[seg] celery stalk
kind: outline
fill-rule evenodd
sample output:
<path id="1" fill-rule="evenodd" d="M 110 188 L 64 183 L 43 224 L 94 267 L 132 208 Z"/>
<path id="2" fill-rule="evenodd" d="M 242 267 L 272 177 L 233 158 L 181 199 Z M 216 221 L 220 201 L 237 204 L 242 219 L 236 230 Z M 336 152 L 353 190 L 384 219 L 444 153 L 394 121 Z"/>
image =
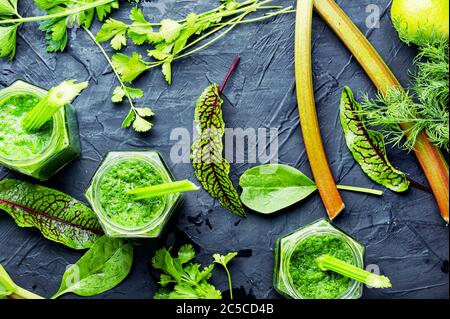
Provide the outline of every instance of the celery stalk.
<path id="1" fill-rule="evenodd" d="M 132 195 L 134 200 L 139 200 L 152 198 L 170 194 L 177 193 L 181 193 L 190 191 L 194 191 L 200 188 L 188 180 L 183 180 L 181 181 L 171 182 L 147 187 L 137 188 L 126 192 L 130 195 Z"/>
<path id="2" fill-rule="evenodd" d="M 26 132 L 33 132 L 39 130 L 44 124 L 48 122 L 59 109 L 69 104 L 88 86 L 88 82 L 84 82 L 77 84 L 72 80 L 68 80 L 63 82 L 57 86 L 52 88 L 48 92 L 33 108 L 22 120 L 22 125 Z"/>
<path id="3" fill-rule="evenodd" d="M 329 255 L 322 255 L 316 259 L 317 264 L 322 271 L 332 271 L 347 277 L 363 283 L 374 288 L 388 288 L 392 287 L 390 280 L 385 276 L 377 275 L 355 266 L 347 263 L 339 259 Z"/>

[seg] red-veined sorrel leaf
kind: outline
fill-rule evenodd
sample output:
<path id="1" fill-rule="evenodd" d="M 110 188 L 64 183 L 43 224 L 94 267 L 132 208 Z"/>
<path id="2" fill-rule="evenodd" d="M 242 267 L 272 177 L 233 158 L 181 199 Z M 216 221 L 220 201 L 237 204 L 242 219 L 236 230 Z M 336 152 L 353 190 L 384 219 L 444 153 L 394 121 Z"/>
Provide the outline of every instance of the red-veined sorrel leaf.
<path id="1" fill-rule="evenodd" d="M 407 190 L 410 184 L 407 178 L 406 174 L 394 168 L 387 158 L 383 135 L 379 132 L 367 129 L 360 114 L 362 109 L 361 105 L 355 101 L 351 90 L 346 86 L 342 93 L 340 114 L 341 122 L 344 132 L 347 145 L 356 160 L 366 174 L 374 181 L 396 192 L 402 192 Z"/>
<path id="2" fill-rule="evenodd" d="M 45 187 L 11 179 L 6 179 L 0 182 L 0 210 L 4 210 L 13 217 L 18 226 L 23 227 L 35 227 L 39 229 L 44 237 L 63 244 L 71 248 L 78 249 L 85 249 L 91 247 L 94 242 L 102 235 L 101 227 L 93 211 L 82 203 L 75 199 L 61 192 Z"/>
<path id="3" fill-rule="evenodd" d="M 210 195 L 219 201 L 222 206 L 237 215 L 242 217 L 246 215 L 238 194 L 229 177 L 230 165 L 228 161 L 222 156 L 223 150 L 222 138 L 225 130 L 225 124 L 223 120 L 221 107 L 223 102 L 220 95 L 232 71 L 240 59 L 236 58 L 225 80 L 220 89 L 217 84 L 210 85 L 201 95 L 196 104 L 194 118 L 198 135 L 193 143 L 191 157 L 196 177 Z"/>

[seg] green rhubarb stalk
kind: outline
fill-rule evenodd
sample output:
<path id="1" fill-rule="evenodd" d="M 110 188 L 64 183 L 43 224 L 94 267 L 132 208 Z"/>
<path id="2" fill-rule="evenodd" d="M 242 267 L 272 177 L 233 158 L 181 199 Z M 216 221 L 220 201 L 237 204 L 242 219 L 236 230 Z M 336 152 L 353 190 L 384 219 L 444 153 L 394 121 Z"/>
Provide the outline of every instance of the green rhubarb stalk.
<path id="1" fill-rule="evenodd" d="M 199 187 L 194 184 L 188 180 L 184 180 L 180 181 L 172 182 L 146 187 L 138 188 L 131 190 L 126 193 L 133 196 L 135 200 L 139 200 L 152 198 L 166 195 L 176 193 L 180 193 L 199 190 Z"/>
<path id="2" fill-rule="evenodd" d="M 48 122 L 59 109 L 69 104 L 88 86 L 88 82 L 84 82 L 77 84 L 72 80 L 68 80 L 63 82 L 57 86 L 52 88 L 48 92 L 22 120 L 22 125 L 26 132 L 33 132 L 38 130 L 47 122 Z"/>
<path id="3" fill-rule="evenodd" d="M 329 255 L 322 255 L 316 259 L 317 264 L 322 271 L 332 271 L 365 284 L 371 287 L 376 288 L 388 288 L 392 287 L 390 280 L 385 276 L 375 274 L 347 263 L 339 259 Z"/>
<path id="4" fill-rule="evenodd" d="M 9 297 L 13 299 L 44 299 L 44 298 L 40 296 L 22 288 L 16 285 L 10 277 L 2 265 L 0 263 L 0 284 L 8 294 L 8 298 Z"/>
<path id="5" fill-rule="evenodd" d="M 337 189 L 347 191 L 363 193 L 374 195 L 381 196 L 383 195 L 383 191 L 379 190 L 366 188 L 358 187 L 343 185 L 337 185 Z"/>

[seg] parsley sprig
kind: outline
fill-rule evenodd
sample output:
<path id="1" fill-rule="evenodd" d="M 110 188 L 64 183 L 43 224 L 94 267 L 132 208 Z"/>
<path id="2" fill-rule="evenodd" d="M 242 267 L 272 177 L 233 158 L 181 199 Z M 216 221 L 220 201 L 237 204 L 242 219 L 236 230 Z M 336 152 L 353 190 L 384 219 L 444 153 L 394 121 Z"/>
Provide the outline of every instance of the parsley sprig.
<path id="1" fill-rule="evenodd" d="M 46 33 L 47 45 L 47 50 L 51 52 L 64 51 L 68 40 L 67 29 L 80 26 L 90 28 L 95 15 L 101 22 L 105 19 L 108 13 L 120 6 L 118 0 L 99 0 L 95 1 L 87 0 L 35 0 L 35 4 L 38 8 L 47 12 L 46 15 L 27 17 L 23 17 L 19 14 L 17 5 L 19 0 L 0 0 L 0 57 L 9 57 L 12 61 L 16 52 L 17 29 L 24 23 L 37 22 L 41 21 L 40 29 Z M 137 2 L 140 0 L 128 0 Z"/>
<path id="2" fill-rule="evenodd" d="M 152 264 L 153 268 L 163 271 L 160 277 L 159 283 L 162 287 L 154 296 L 155 299 L 221 299 L 223 294 L 207 281 L 212 277 L 212 272 L 214 268 L 214 263 L 202 269 L 200 264 L 192 262 L 196 254 L 194 248 L 188 244 L 180 248 L 176 257 L 171 256 L 171 248 L 167 249 L 163 248 L 157 251 L 152 259 Z M 214 255 L 215 262 L 225 266 L 237 253 L 233 253 L 226 256 Z"/>
<path id="3" fill-rule="evenodd" d="M 211 45 L 223 37 L 239 24 L 260 21 L 279 15 L 293 12 L 292 7 L 272 6 L 268 5 L 274 0 L 248 0 L 244 2 L 239 2 L 235 0 L 221 0 L 221 5 L 214 9 L 200 14 L 190 13 L 183 19 L 177 21 L 165 18 L 158 23 L 148 22 L 141 10 L 137 6 L 132 9 L 129 16 L 132 23 L 128 24 L 111 18 L 105 22 L 93 40 L 105 55 L 105 51 L 99 43 L 109 41 L 112 48 L 117 51 L 124 49 L 130 39 L 135 45 L 148 45 L 152 47 L 146 52 L 152 60 L 147 61 L 137 52 L 127 55 L 117 52 L 112 58 L 106 57 L 119 81 L 119 85 L 113 92 L 112 101 L 116 103 L 121 102 L 126 98 L 130 102 L 131 108 L 122 125 L 124 128 L 131 126 L 137 131 L 143 132 L 151 129 L 151 124 L 136 112 L 132 100 L 143 97 L 143 91 L 124 84 L 132 84 L 134 80 L 146 71 L 160 66 L 168 84 L 172 84 L 172 63 L 191 55 Z M 250 14 L 263 10 L 276 10 L 267 12 L 261 16 L 250 19 L 244 19 Z"/>

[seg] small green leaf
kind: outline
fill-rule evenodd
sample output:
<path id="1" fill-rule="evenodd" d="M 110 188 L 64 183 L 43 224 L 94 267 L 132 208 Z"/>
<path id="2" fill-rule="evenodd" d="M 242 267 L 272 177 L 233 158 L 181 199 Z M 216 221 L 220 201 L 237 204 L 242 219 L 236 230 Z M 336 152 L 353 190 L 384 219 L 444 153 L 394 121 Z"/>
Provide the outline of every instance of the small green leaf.
<path id="1" fill-rule="evenodd" d="M 214 254 L 213 256 L 214 262 L 226 267 L 229 262 L 234 258 L 236 257 L 238 253 L 236 252 L 230 252 L 225 256 L 218 254 Z"/>
<path id="2" fill-rule="evenodd" d="M 107 41 L 111 39 L 111 46 L 116 50 L 121 50 L 123 46 L 126 46 L 127 44 L 126 34 L 128 26 L 124 23 L 120 21 L 113 19 L 108 19 L 102 26 L 101 30 L 97 33 L 96 40 L 102 42 Z"/>
<path id="3" fill-rule="evenodd" d="M 118 86 L 114 91 L 112 97 L 112 102 L 117 103 L 122 102 L 127 93 L 127 91 L 131 99 L 138 99 L 143 97 L 145 93 L 141 90 L 136 88 L 128 87 L 126 85 L 125 90 L 122 86 Z"/>
<path id="4" fill-rule="evenodd" d="M 65 271 L 60 288 L 56 294 L 52 297 L 54 299 L 64 294 L 71 292 L 81 296 L 93 296 L 112 289 L 124 280 L 130 272 L 133 260 L 133 246 L 125 240 L 103 236 L 95 242 L 95 244 L 76 263 Z"/>
<path id="5" fill-rule="evenodd" d="M 5 26 L 0 26 L 0 57 L 4 58 L 5 57 L 9 57 L 11 61 L 15 56 L 16 52 L 16 47 L 17 31 L 18 25 L 10 25 L 12 26 L 3 27 Z"/>
<path id="6" fill-rule="evenodd" d="M 392 166 L 387 157 L 383 135 L 379 132 L 367 129 L 361 116 L 362 107 L 354 98 L 352 91 L 348 87 L 344 87 L 342 94 L 340 109 L 340 117 L 347 145 L 355 159 L 361 167 L 364 172 L 374 181 L 394 191 L 399 192 L 406 191 L 409 187 L 409 182 L 406 175 Z"/>
<path id="7" fill-rule="evenodd" d="M 135 111 L 140 115 L 138 116 L 145 117 L 150 117 L 154 115 L 154 112 L 150 109 L 152 108 L 145 107 L 147 108 L 135 108 Z"/>
<path id="8" fill-rule="evenodd" d="M 136 117 L 133 123 L 133 128 L 136 132 L 140 132 L 141 133 L 150 131 L 153 125 L 151 123 L 140 116 L 138 115 L 136 115 Z"/>
<path id="9" fill-rule="evenodd" d="M 134 110 L 132 109 L 130 109 L 129 113 L 127 115 L 122 124 L 122 128 L 126 128 L 130 127 L 133 122 L 134 121 L 136 116 Z"/>
<path id="10" fill-rule="evenodd" d="M 0 0 L 0 16 L 2 16 L 15 15 L 17 12 L 17 0 Z"/>
<path id="11" fill-rule="evenodd" d="M 112 62 L 114 66 L 124 82 L 128 82 L 130 83 L 141 74 L 148 69 L 148 64 L 142 60 L 142 56 L 136 52 L 133 52 L 131 57 L 121 53 L 115 54 L 112 59 Z"/>
<path id="12" fill-rule="evenodd" d="M 243 190 L 241 195 L 241 199 L 244 205 L 257 212 L 265 214 L 270 214 L 276 212 L 292 205 L 304 199 L 316 191 L 317 187 L 315 183 L 300 171 L 287 165 L 279 164 L 267 164 L 252 168 L 246 171 L 240 178 L 239 184 Z"/>
<path id="13" fill-rule="evenodd" d="M 179 35 L 182 28 L 182 26 L 177 22 L 173 20 L 169 19 L 165 19 L 161 21 L 161 26 L 159 32 L 160 34 L 164 39 L 167 43 L 171 43 L 176 40 Z"/>
<path id="14" fill-rule="evenodd" d="M 155 49 L 156 50 L 148 50 L 148 54 L 149 56 L 154 58 L 154 59 L 162 61 L 163 60 L 167 59 L 170 55 Z"/>
<path id="15" fill-rule="evenodd" d="M 165 78 L 165 79 L 169 85 L 172 83 L 172 70 L 171 66 L 172 60 L 170 59 L 164 62 L 162 66 L 162 73 L 164 74 Z"/>

